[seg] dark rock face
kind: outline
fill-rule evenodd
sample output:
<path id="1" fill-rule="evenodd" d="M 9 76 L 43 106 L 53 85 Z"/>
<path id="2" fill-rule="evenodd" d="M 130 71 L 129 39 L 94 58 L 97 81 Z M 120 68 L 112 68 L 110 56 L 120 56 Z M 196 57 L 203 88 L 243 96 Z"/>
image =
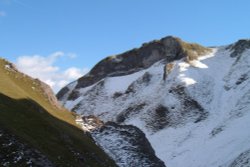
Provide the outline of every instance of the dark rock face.
<path id="1" fill-rule="evenodd" d="M 201 121 L 206 119 L 208 116 L 208 112 L 195 100 L 185 91 L 185 87 L 181 86 L 182 85 L 177 85 L 177 86 L 172 88 L 172 93 L 177 95 L 178 97 L 179 95 L 179 99 L 182 99 L 183 109 L 184 110 L 180 111 L 182 116 L 186 117 L 193 117 L 194 115 L 194 122 L 197 123 Z M 192 111 L 194 112 L 189 112 Z"/>
<path id="2" fill-rule="evenodd" d="M 147 120 L 144 121 L 147 123 L 146 127 L 147 127 L 153 131 L 154 132 L 156 132 L 163 129 L 167 126 L 171 126 L 172 120 L 171 121 L 171 116 L 170 112 L 168 108 L 162 105 L 158 105 L 156 109 L 151 112 L 151 118 Z"/>
<path id="3" fill-rule="evenodd" d="M 103 78 L 110 76 L 114 76 L 127 75 L 141 70 L 149 67 L 156 62 L 163 59 L 170 61 L 184 57 L 184 53 L 180 43 L 176 38 L 172 37 L 167 37 L 158 41 L 154 41 L 143 45 L 140 49 L 134 49 L 119 55 L 111 57 L 108 57 L 100 62 L 92 69 L 88 75 L 83 77 L 79 79 L 76 88 L 81 88 L 89 86 Z"/>
<path id="4" fill-rule="evenodd" d="M 238 85 L 239 85 L 248 79 L 249 75 L 248 77 L 248 74 L 242 74 L 235 84 Z"/>
<path id="5" fill-rule="evenodd" d="M 67 87 L 62 88 L 57 94 L 56 97 L 59 99 L 61 99 L 64 95 L 70 91 L 71 90 Z"/>
<path id="6" fill-rule="evenodd" d="M 124 122 L 127 118 L 132 117 L 134 115 L 139 113 L 146 105 L 146 103 L 142 103 L 140 104 L 136 104 L 138 105 L 131 106 L 123 111 L 117 116 L 116 121 L 116 122 L 120 123 Z"/>
<path id="7" fill-rule="evenodd" d="M 146 128 L 152 132 L 153 133 L 157 132 L 168 127 L 174 127 L 181 126 L 188 122 L 192 122 L 197 123 L 204 120 L 208 117 L 208 112 L 194 99 L 193 99 L 185 89 L 185 87 L 181 85 L 176 85 L 169 90 L 169 96 L 173 96 L 177 99 L 178 99 L 180 107 L 176 106 L 166 105 L 160 104 L 154 107 L 149 109 L 147 112 L 151 116 L 144 118 Z"/>
<path id="8" fill-rule="evenodd" d="M 241 55 L 242 55 L 242 54 L 246 49 L 250 49 L 250 40 L 243 39 L 241 40 L 240 40 L 233 45 L 232 45 L 228 48 L 233 51 L 230 56 L 233 57 L 237 57 Z"/>
<path id="9" fill-rule="evenodd" d="M 74 100 L 78 98 L 79 96 L 79 92 L 77 90 L 73 90 L 69 95 L 68 100 Z"/>
<path id="10" fill-rule="evenodd" d="M 223 126 L 219 126 L 215 128 L 211 131 L 210 136 L 213 137 L 214 137 L 220 133 L 223 132 L 223 131 L 225 127 Z"/>
<path id="11" fill-rule="evenodd" d="M 230 167 L 250 167 L 250 150 L 248 150 L 244 152 L 237 157 L 229 166 Z"/>
<path id="12" fill-rule="evenodd" d="M 134 126 L 130 125 L 119 125 L 115 123 L 111 122 L 107 122 L 104 126 L 91 132 L 92 136 L 97 142 L 116 162 L 118 166 L 125 167 L 129 166 L 134 167 L 165 167 L 165 164 L 160 159 L 156 157 L 155 153 L 151 145 L 148 141 L 144 133 L 138 128 Z"/>
<path id="13" fill-rule="evenodd" d="M 152 76 L 150 73 L 146 72 L 142 77 L 135 81 L 130 84 L 125 92 L 125 94 L 129 94 L 133 93 L 132 94 L 136 92 L 136 87 L 137 85 L 144 86 L 145 86 L 145 87 L 149 85 L 151 80 Z"/>
<path id="14" fill-rule="evenodd" d="M 28 146 L 17 139 L 17 138 L 6 131 L 0 128 L 0 166 L 25 166 L 30 167 L 28 166 L 47 167 L 52 167 L 54 166 L 43 154 L 36 150 Z"/>

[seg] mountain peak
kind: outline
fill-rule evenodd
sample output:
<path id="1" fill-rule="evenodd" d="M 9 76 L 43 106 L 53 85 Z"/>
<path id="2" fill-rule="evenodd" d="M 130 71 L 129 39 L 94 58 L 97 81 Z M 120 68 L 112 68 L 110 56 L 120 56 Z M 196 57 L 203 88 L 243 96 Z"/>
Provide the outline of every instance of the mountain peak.
<path id="1" fill-rule="evenodd" d="M 155 155 L 168 166 L 235 166 L 249 166 L 249 157 L 250 143 L 245 141 L 250 137 L 248 131 L 250 115 L 250 95 L 249 91 L 250 79 L 249 68 L 250 58 L 250 40 L 241 40 L 231 45 L 224 47 L 207 48 L 198 44 L 188 43 L 176 37 L 171 36 L 145 43 L 140 47 L 118 55 L 107 58 L 101 61 L 85 76 L 65 87 L 67 93 L 63 94 L 59 100 L 69 109 L 84 116 L 95 116 L 102 120 L 104 127 L 110 121 L 115 122 L 119 126 L 98 129 L 90 132 L 96 142 L 100 144 L 109 155 L 116 158 L 115 161 L 122 166 L 129 166 L 130 158 L 123 160 L 133 153 L 130 149 L 125 155 L 124 147 L 134 148 L 135 144 L 127 141 L 137 141 L 135 137 L 140 132 L 136 131 L 131 135 L 132 128 L 126 131 L 126 125 L 132 125 L 142 131 L 155 151 Z M 122 149 L 116 149 L 118 144 Z M 142 158 L 136 158 L 139 162 Z M 151 166 L 155 166 L 151 160 Z"/>
<path id="2" fill-rule="evenodd" d="M 86 75 L 78 79 L 75 88 L 82 88 L 87 87 L 101 80 L 106 77 L 122 76 L 134 73 L 147 68 L 159 61 L 172 62 L 170 61 L 178 60 L 185 57 L 189 60 L 197 59 L 198 57 L 207 53 L 211 50 L 210 49 L 195 43 L 189 43 L 185 42 L 179 38 L 171 36 L 167 36 L 159 40 L 154 40 L 150 42 L 142 44 L 142 46 L 114 56 L 110 56 L 105 58 L 95 65 L 91 71 Z M 60 99 L 70 90 L 67 87 L 58 92 L 57 97 Z M 69 99 L 75 99 L 79 94 L 76 90 L 69 94 Z"/>

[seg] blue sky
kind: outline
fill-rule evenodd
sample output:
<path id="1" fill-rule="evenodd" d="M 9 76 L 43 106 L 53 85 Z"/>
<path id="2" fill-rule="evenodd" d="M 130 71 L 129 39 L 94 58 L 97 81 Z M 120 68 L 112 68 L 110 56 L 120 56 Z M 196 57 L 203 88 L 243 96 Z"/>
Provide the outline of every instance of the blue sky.
<path id="1" fill-rule="evenodd" d="M 24 56 L 34 58 L 34 55 L 41 58 L 48 59 L 59 52 L 61 56 L 57 56 L 49 65 L 56 68 L 57 74 L 61 74 L 70 68 L 80 69 L 79 73 L 82 74 L 103 58 L 107 56 L 117 54 L 133 48 L 138 47 L 143 43 L 154 39 L 158 39 L 168 35 L 172 35 L 177 36 L 187 41 L 199 43 L 208 46 L 229 44 L 241 38 L 249 38 L 250 34 L 250 0 L 244 0 L 165 0 L 0 0 L 0 56 L 16 63 Z"/>

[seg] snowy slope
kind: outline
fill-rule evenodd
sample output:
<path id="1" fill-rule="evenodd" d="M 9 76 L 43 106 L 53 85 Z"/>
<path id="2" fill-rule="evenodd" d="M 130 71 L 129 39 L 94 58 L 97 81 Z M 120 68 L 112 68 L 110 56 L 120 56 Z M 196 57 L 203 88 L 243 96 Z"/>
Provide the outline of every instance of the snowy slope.
<path id="1" fill-rule="evenodd" d="M 106 152 L 110 157 L 114 159 L 118 166 L 122 167 L 126 167 L 130 166 L 139 167 L 141 166 L 146 167 L 165 167 L 165 163 L 155 156 L 155 152 L 142 131 L 136 127 L 131 125 L 119 125 L 113 122 L 109 122 L 105 124 L 105 125 L 98 129 L 91 132 L 91 134 L 94 139 Z"/>
<path id="2" fill-rule="evenodd" d="M 144 132 L 155 151 L 157 156 L 169 167 L 227 167 L 250 166 L 250 134 L 249 130 L 250 126 L 250 46 L 250 40 L 245 40 L 229 46 L 214 48 L 212 52 L 201 57 L 197 60 L 191 60 L 189 61 L 184 58 L 171 62 L 171 68 L 168 73 L 165 81 L 163 78 L 163 70 L 165 65 L 165 61 L 159 61 L 148 68 L 126 76 L 107 77 L 89 87 L 79 89 L 80 95 L 77 99 L 65 101 L 66 106 L 80 114 L 87 115 L 95 115 L 105 122 L 112 121 L 125 125 L 132 125 L 137 127 Z"/>

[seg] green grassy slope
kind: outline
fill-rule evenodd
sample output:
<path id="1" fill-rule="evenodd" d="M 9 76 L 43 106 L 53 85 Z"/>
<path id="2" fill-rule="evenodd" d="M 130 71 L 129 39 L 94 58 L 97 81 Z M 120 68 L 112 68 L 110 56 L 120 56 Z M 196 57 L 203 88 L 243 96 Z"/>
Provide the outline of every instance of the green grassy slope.
<path id="1" fill-rule="evenodd" d="M 75 123 L 75 116 L 70 112 L 62 108 L 59 108 L 50 102 L 48 94 L 45 94 L 40 82 L 29 77 L 19 72 L 12 68 L 7 68 L 11 65 L 6 61 L 0 58 L 0 128 L 6 129 L 28 145 L 38 150 L 45 155 L 57 166 L 115 166 L 114 162 L 105 155 L 102 150 L 97 147 L 91 139 L 91 138 L 83 134 L 83 133 Z"/>

